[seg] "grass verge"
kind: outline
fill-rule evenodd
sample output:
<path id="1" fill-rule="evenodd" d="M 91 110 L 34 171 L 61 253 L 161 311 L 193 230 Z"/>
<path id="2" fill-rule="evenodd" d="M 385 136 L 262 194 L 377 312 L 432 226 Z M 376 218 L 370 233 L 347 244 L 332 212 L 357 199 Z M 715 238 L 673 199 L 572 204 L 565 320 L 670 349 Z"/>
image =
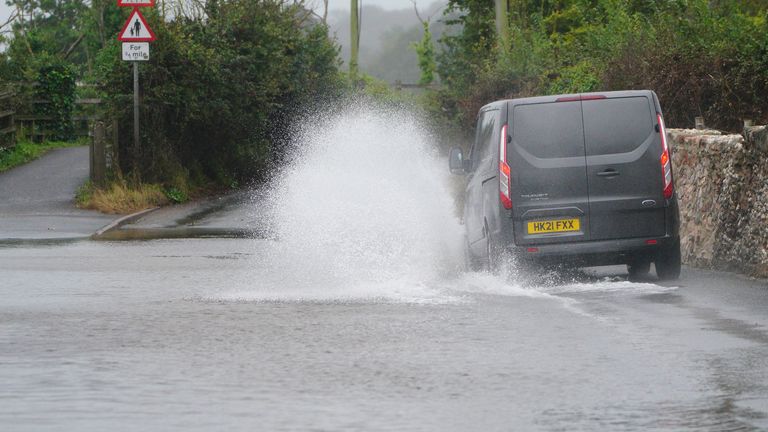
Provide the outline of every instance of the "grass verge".
<path id="1" fill-rule="evenodd" d="M 8 148 L 0 148 L 0 173 L 15 167 L 29 162 L 41 156 L 51 150 L 60 148 L 82 146 L 88 144 L 83 140 L 71 142 L 48 141 L 38 144 L 26 141 L 20 141 L 14 147 Z"/>
<path id="2" fill-rule="evenodd" d="M 118 179 L 110 182 L 105 188 L 98 188 L 89 181 L 80 187 L 76 195 L 77 207 L 97 210 L 104 213 L 115 214 L 129 214 L 142 210 L 168 204 L 169 200 L 166 193 L 160 185 L 152 184 L 143 184 L 133 185 L 123 179 Z"/>

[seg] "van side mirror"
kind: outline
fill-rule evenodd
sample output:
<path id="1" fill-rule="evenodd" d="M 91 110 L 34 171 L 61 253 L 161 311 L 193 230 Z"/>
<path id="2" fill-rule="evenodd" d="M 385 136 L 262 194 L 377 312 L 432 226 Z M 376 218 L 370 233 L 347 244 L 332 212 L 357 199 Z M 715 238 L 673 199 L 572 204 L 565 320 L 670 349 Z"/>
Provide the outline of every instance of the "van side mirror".
<path id="1" fill-rule="evenodd" d="M 449 167 L 452 174 L 458 175 L 462 175 L 466 174 L 468 170 L 469 160 L 464 160 L 462 149 L 458 147 L 455 147 L 450 149 L 449 156 Z"/>

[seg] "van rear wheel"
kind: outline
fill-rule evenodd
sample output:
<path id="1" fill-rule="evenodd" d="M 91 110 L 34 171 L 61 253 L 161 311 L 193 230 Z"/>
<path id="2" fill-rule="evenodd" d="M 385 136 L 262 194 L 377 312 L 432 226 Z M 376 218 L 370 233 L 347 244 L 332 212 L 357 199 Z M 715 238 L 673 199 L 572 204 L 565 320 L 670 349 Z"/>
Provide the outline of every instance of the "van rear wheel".
<path id="1" fill-rule="evenodd" d="M 490 236 L 488 234 L 487 237 L 486 254 L 485 269 L 487 272 L 492 273 L 496 266 L 493 252 L 493 248 Z"/>
<path id="2" fill-rule="evenodd" d="M 490 273 L 494 273 L 498 271 L 499 265 L 500 255 L 497 247 L 494 243 L 492 239 L 489 231 L 486 226 L 486 253 L 484 265 L 484 270 Z"/>
<path id="3" fill-rule="evenodd" d="M 656 271 L 657 275 L 660 280 L 675 280 L 679 278 L 681 271 L 681 255 L 679 240 L 673 244 L 666 248 L 662 249 L 659 253 L 655 262 Z"/>

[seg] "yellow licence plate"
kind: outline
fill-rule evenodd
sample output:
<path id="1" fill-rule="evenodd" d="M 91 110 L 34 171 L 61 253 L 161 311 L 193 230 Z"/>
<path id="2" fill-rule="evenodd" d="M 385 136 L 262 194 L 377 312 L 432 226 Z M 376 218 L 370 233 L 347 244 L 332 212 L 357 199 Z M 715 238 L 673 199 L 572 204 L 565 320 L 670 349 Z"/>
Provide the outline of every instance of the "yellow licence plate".
<path id="1" fill-rule="evenodd" d="M 528 233 L 532 234 L 553 233 L 579 231 L 580 229 L 580 220 L 576 218 L 574 219 L 566 219 L 528 222 Z"/>

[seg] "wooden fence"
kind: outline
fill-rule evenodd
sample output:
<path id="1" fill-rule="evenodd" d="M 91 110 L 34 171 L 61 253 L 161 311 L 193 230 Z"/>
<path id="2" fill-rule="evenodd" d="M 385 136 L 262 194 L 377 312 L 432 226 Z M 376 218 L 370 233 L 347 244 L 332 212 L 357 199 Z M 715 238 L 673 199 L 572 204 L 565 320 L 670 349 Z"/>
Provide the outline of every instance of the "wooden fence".
<path id="1" fill-rule="evenodd" d="M 427 90 L 436 90 L 440 89 L 440 85 L 436 83 L 428 84 L 424 84 L 404 83 L 398 80 L 391 84 L 392 88 L 398 91 L 406 90 L 415 93 L 419 93 L 423 92 Z"/>
<path id="2" fill-rule="evenodd" d="M 92 98 L 90 99 L 78 99 L 75 103 L 75 114 L 72 118 L 75 138 L 89 137 L 94 122 L 98 120 L 102 117 L 99 113 L 99 109 L 102 103 L 101 99 Z M 16 128 L 19 132 L 19 136 L 30 140 L 34 142 L 41 142 L 46 140 L 52 133 L 48 128 L 49 123 L 54 117 L 34 114 L 15 114 L 15 121 Z M 48 102 L 44 100 L 33 101 L 33 105 L 38 105 L 47 104 Z"/>
<path id="3" fill-rule="evenodd" d="M 16 140 L 16 132 L 14 100 L 15 93 L 10 89 L 6 89 L 0 92 L 0 148 L 7 148 L 15 146 Z"/>
<path id="4" fill-rule="evenodd" d="M 36 142 L 42 142 L 49 138 L 54 133 L 49 129 L 53 117 L 39 114 L 41 106 L 51 103 L 47 100 L 32 97 L 37 83 L 23 82 L 16 82 L 0 87 L 0 148 L 14 146 L 17 139 L 24 139 Z M 102 100 L 98 98 L 82 98 L 75 101 L 72 119 L 75 138 L 81 138 L 90 136 L 94 122 L 102 118 Z M 78 88 L 94 87 L 94 85 L 78 83 Z"/>

